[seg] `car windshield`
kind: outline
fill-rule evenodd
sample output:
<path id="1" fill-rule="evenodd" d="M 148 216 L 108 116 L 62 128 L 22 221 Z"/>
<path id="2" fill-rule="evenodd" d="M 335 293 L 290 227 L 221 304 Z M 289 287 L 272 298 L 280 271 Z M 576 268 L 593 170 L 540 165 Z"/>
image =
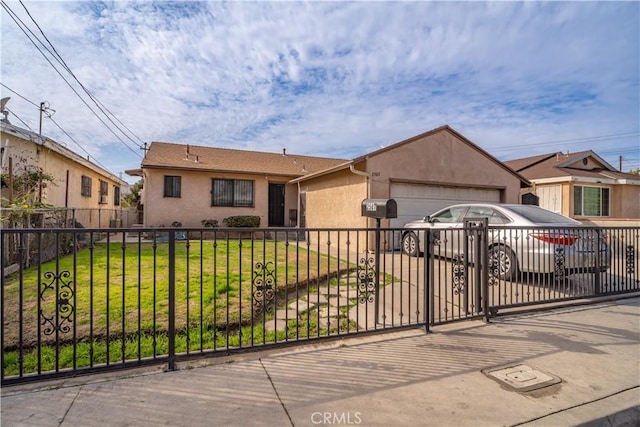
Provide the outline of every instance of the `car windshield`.
<path id="1" fill-rule="evenodd" d="M 532 222 L 539 224 L 555 224 L 560 223 L 579 224 L 579 222 L 556 213 L 535 206 L 522 205 L 518 206 L 509 206 L 509 210 L 514 212 Z"/>

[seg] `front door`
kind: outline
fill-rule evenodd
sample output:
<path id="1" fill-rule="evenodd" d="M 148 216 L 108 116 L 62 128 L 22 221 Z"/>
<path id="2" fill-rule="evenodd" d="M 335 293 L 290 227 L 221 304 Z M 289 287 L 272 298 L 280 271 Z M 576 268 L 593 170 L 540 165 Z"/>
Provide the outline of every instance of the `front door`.
<path id="1" fill-rule="evenodd" d="M 285 214 L 285 184 L 275 184 L 269 183 L 269 207 L 268 218 L 269 226 L 284 226 Z"/>

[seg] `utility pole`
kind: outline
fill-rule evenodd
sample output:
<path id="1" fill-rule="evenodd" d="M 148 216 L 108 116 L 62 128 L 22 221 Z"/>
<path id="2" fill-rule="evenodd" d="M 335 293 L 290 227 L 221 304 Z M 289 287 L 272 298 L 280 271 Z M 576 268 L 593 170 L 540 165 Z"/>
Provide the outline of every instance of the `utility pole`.
<path id="1" fill-rule="evenodd" d="M 619 171 L 622 172 L 622 162 L 623 158 L 621 154 L 619 157 Z"/>
<path id="2" fill-rule="evenodd" d="M 40 104 L 39 123 L 39 135 L 41 139 L 42 137 L 42 121 L 43 113 L 45 109 L 45 102 L 41 102 Z"/>

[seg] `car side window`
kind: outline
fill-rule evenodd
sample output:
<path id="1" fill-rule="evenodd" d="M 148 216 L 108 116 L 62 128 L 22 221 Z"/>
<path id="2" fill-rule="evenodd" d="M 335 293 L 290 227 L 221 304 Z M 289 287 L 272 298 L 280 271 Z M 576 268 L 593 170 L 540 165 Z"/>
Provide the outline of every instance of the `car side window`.
<path id="1" fill-rule="evenodd" d="M 483 218 L 488 218 L 488 224 L 504 224 L 509 222 L 508 218 L 499 212 L 490 207 L 478 206 L 472 206 L 469 210 L 467 214 L 468 217 Z"/>
<path id="2" fill-rule="evenodd" d="M 452 207 L 441 212 L 436 215 L 431 217 L 431 222 L 452 223 L 460 222 L 461 215 L 466 211 L 466 207 Z"/>
<path id="3" fill-rule="evenodd" d="M 510 222 L 511 222 L 510 219 L 501 213 L 497 211 L 493 210 L 493 215 L 490 217 L 489 222 L 491 224 L 506 224 Z"/>

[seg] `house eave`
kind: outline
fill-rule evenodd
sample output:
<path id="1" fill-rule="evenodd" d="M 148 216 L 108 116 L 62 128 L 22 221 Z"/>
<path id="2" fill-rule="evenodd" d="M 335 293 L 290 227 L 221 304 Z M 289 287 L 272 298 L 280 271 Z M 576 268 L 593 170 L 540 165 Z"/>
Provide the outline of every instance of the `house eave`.
<path id="1" fill-rule="evenodd" d="M 176 166 L 158 165 L 145 165 L 139 170 L 143 171 L 146 169 L 165 170 L 182 171 L 196 172 L 233 174 L 254 175 L 258 175 L 275 176 L 288 178 L 292 177 L 297 178 L 299 174 L 281 173 L 277 173 L 261 171 L 252 171 L 236 170 L 226 169 L 204 168 L 193 168 Z"/>
<path id="2" fill-rule="evenodd" d="M 544 178 L 538 179 L 531 179 L 531 182 L 538 185 L 541 184 L 552 184 L 578 182 L 582 183 L 605 184 L 610 184 L 612 185 L 620 183 L 620 180 L 605 178 L 582 177 L 578 176 L 567 176 L 563 177 Z"/>
<path id="3" fill-rule="evenodd" d="M 348 169 L 351 164 L 353 164 L 353 161 L 348 161 L 338 165 L 331 168 L 301 176 L 289 181 L 290 184 L 295 184 L 306 180 L 315 178 L 345 169 Z"/>

